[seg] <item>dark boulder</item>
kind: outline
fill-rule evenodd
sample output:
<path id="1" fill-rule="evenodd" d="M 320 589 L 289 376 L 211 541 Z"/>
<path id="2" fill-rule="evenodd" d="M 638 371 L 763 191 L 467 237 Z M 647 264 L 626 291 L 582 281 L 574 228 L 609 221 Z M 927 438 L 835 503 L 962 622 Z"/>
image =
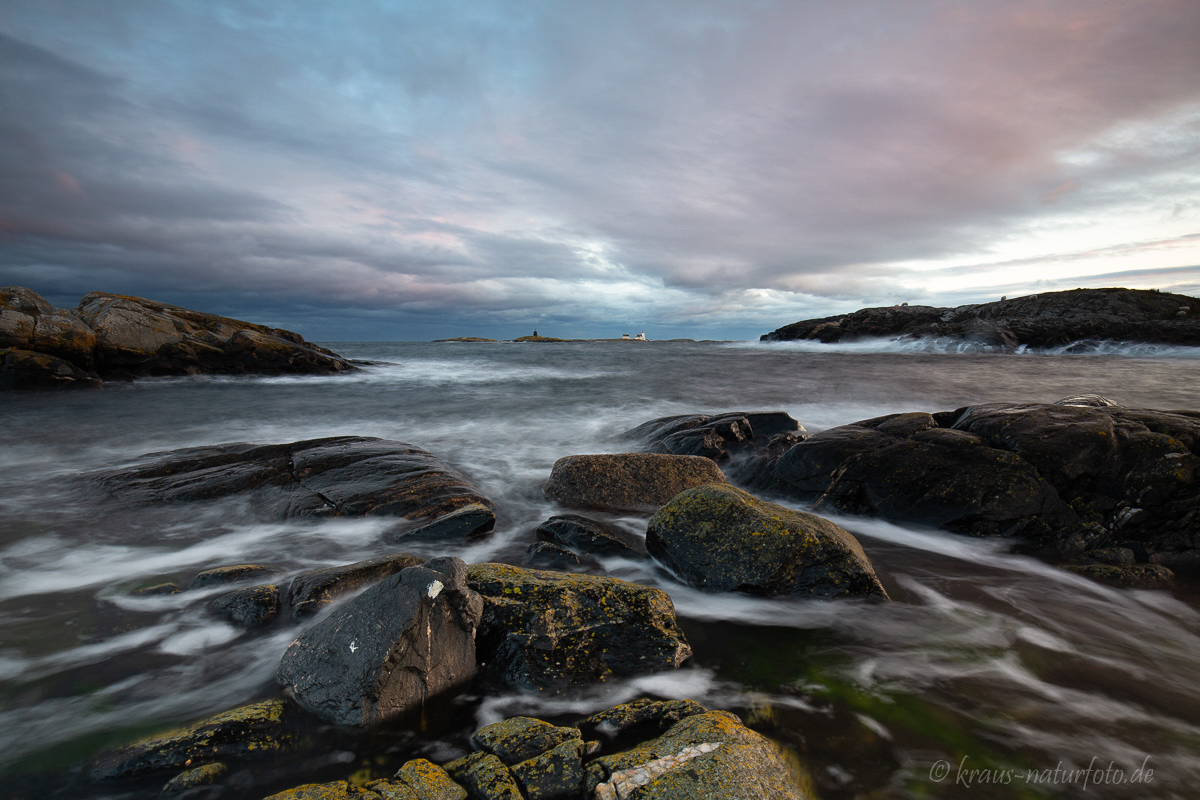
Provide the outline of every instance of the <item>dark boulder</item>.
<path id="1" fill-rule="evenodd" d="M 707 486 L 684 491 L 658 510 L 648 523 L 646 544 L 651 555 L 691 586 L 713 591 L 739 591 L 763 596 L 846 597 L 887 597 L 858 541 L 851 534 L 828 520 L 761 500 L 732 486 Z"/>
<path id="2" fill-rule="evenodd" d="M 261 585 L 237 590 L 215 597 L 208 605 L 209 611 L 219 617 L 241 627 L 252 628 L 266 624 L 277 618 L 280 612 L 280 596 L 279 587 L 275 585 Z"/>
<path id="3" fill-rule="evenodd" d="M 98 757 L 92 765 L 91 776 L 97 780 L 131 778 L 157 772 L 169 771 L 177 773 L 195 763 L 245 759 L 257 756 L 270 756 L 292 749 L 295 744 L 291 723 L 297 712 L 291 703 L 283 699 L 273 699 L 236 708 L 173 731 L 153 736 Z"/>
<path id="4" fill-rule="evenodd" d="M 445 514 L 429 522 L 399 526 L 385 533 L 384 541 L 390 543 L 401 543 L 411 541 L 439 541 L 474 538 L 491 532 L 495 525 L 495 513 L 486 502 L 472 502 Z"/>
<path id="5" fill-rule="evenodd" d="M 482 507 L 490 514 L 492 505 L 462 475 L 425 450 L 410 444 L 368 437 L 347 436 L 271 445 L 238 443 L 185 449 L 148 457 L 148 461 L 135 467 L 107 471 L 96 476 L 96 482 L 116 499 L 133 506 L 186 502 L 237 496 L 249 498 L 257 513 L 266 518 L 393 516 L 415 523 L 434 522 L 465 507 Z"/>
<path id="6" fill-rule="evenodd" d="M 98 389 L 103 387 L 103 381 L 96 375 L 64 359 L 44 353 L 13 348 L 0 349 L 0 389 L 27 390 L 71 388 L 83 388 Z"/>
<path id="7" fill-rule="evenodd" d="M 255 564 L 239 564 L 219 567 L 203 571 L 197 574 L 190 583 L 188 589 L 195 590 L 260 579 L 271 574 L 274 570 L 266 566 Z"/>
<path id="8" fill-rule="evenodd" d="M 597 569 L 603 566 L 595 559 L 581 554 L 571 549 L 552 542 L 539 541 L 530 544 L 526 549 L 523 561 L 523 565 L 536 569 L 575 571 Z"/>
<path id="9" fill-rule="evenodd" d="M 803 800 L 810 796 L 804 788 L 811 782 L 793 759 L 789 759 L 774 743 L 744 726 L 735 715 L 722 711 L 709 711 L 684 718 L 659 737 L 626 751 L 597 758 L 586 766 L 586 784 L 589 795 L 601 800 L 635 797 L 639 800 L 691 800 L 695 798 L 726 800 L 757 798 L 764 800 Z"/>
<path id="10" fill-rule="evenodd" d="M 853 313 L 792 323 L 760 337 L 765 341 L 815 340 L 827 343 L 872 338 L 947 338 L 991 349 L 1012 350 L 1022 347 L 1045 349 L 1075 344 L 1075 350 L 1085 351 L 1104 341 L 1200 346 L 1200 299 L 1152 290 L 1105 288 L 1052 292 L 953 308 L 902 306 L 862 309 Z"/>
<path id="11" fill-rule="evenodd" d="M 536 535 L 542 542 L 552 543 L 575 550 L 596 555 L 641 558 L 645 556 L 645 545 L 641 538 L 614 525 L 579 515 L 567 514 L 550 517 L 537 528 Z"/>
<path id="12" fill-rule="evenodd" d="M 565 506 L 616 511 L 653 511 L 683 490 L 701 485 L 727 482 L 712 460 L 703 457 L 642 453 L 575 455 L 557 459 L 544 492 L 548 498 Z"/>
<path id="13" fill-rule="evenodd" d="M 613 677 L 623 677 L 678 668 L 691 652 L 676 622 L 673 603 L 661 590 L 612 578 L 523 569 L 502 564 L 474 564 L 469 569 L 469 585 L 484 597 L 485 609 L 476 640 L 482 672 L 491 683 L 512 688 L 564 692 Z"/>
<path id="14" fill-rule="evenodd" d="M 288 688 L 301 706 L 325 720 L 347 727 L 367 727 L 423 705 L 428 698 L 471 681 L 476 669 L 475 634 L 484 601 L 466 586 L 466 566 L 456 558 L 441 558 L 408 568 L 375 584 L 297 638 L 284 653 L 277 675 L 280 684 Z"/>
<path id="15" fill-rule="evenodd" d="M 793 444 L 806 438 L 807 434 L 799 422 L 786 413 L 781 412 L 727 412 L 713 415 L 693 414 L 659 418 L 642 424 L 626 432 L 624 436 L 641 442 L 649 452 L 703 456 L 719 462 L 772 448 L 779 449 L 784 443 Z"/>

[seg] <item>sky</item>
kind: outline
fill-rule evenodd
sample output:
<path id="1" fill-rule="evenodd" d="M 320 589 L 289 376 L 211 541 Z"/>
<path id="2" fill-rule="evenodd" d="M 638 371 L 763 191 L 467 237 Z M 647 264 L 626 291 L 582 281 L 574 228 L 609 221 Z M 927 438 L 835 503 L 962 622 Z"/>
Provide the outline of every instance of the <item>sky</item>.
<path id="1" fill-rule="evenodd" d="M 0 285 L 25 286 L 68 308 L 89 290 L 131 294 L 293 330 L 314 341 L 550 336 L 750 339 L 796 320 L 903 302 L 947 306 L 1075 287 L 1127 286 L 1200 294 L 1200 8 L 1198 0 L 742 0 L 446 0 L 229 2 L 225 0 L 5 0 L 0 6 Z"/>

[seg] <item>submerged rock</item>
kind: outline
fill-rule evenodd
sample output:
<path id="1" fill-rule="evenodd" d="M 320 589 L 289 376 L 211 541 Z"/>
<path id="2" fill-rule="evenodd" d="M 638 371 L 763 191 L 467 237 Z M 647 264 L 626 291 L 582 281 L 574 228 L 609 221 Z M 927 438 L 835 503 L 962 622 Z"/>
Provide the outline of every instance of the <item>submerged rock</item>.
<path id="1" fill-rule="evenodd" d="M 238 564 L 219 567 L 203 571 L 197 574 L 189 585 L 189 589 L 193 590 L 225 585 L 250 580 L 256 580 L 271 574 L 274 570 L 266 566 L 255 564 Z"/>
<path id="2" fill-rule="evenodd" d="M 302 572 L 292 579 L 287 592 L 287 602 L 293 619 L 307 618 L 337 598 L 379 581 L 408 567 L 420 564 L 423 560 L 410 554 L 396 553 L 350 564 Z"/>
<path id="3" fill-rule="evenodd" d="M 604 680 L 678 668 L 692 653 L 677 625 L 671 599 L 660 590 L 612 578 L 523 569 L 502 564 L 477 564 L 469 566 L 469 585 L 484 597 L 485 609 L 476 640 L 482 671 L 492 682 L 509 688 L 563 691 Z"/>
<path id="4" fill-rule="evenodd" d="M 537 528 L 536 535 L 539 540 L 595 555 L 640 558 L 645 556 L 645 545 L 637 536 L 613 525 L 579 515 L 567 514 L 550 517 Z"/>
<path id="5" fill-rule="evenodd" d="M 523 562 L 526 566 L 537 569 L 562 570 L 575 571 L 600 568 L 601 564 L 596 559 L 584 556 L 574 550 L 551 542 L 540 541 L 530 544 L 526 549 Z"/>
<path id="6" fill-rule="evenodd" d="M 298 703 L 307 710 L 337 725 L 365 728 L 423 705 L 430 697 L 470 681 L 476 670 L 475 634 L 484 602 L 466 586 L 466 566 L 457 558 L 439 558 L 406 569 L 380 581 L 297 638 L 284 653 L 277 675 L 280 684 L 289 688 Z"/>
<path id="7" fill-rule="evenodd" d="M 650 554 L 690 585 L 713 591 L 737 591 L 766 596 L 847 597 L 887 597 L 858 541 L 851 534 L 828 520 L 761 500 L 732 486 L 706 486 L 684 491 L 658 510 L 648 523 L 646 543 Z"/>
<path id="8" fill-rule="evenodd" d="M 208 608 L 211 613 L 238 626 L 250 628 L 266 624 L 277 618 L 280 612 L 280 594 L 278 585 L 262 585 L 237 590 L 219 596 L 210 601 Z"/>
<path id="9" fill-rule="evenodd" d="M 92 765 L 91 776 L 97 780 L 128 778 L 169 770 L 178 772 L 197 763 L 244 759 L 251 756 L 271 755 L 291 749 L 294 743 L 289 724 L 295 708 L 285 699 L 273 699 L 236 708 L 170 732 L 150 737 L 98 757 Z"/>
<path id="10" fill-rule="evenodd" d="M 565 506 L 617 511 L 653 511 L 683 490 L 702 485 L 726 482 L 726 478 L 711 460 L 704 457 L 641 453 L 576 455 L 557 459 L 544 492 L 548 498 Z"/>
<path id="11" fill-rule="evenodd" d="M 466 507 L 485 507 L 489 514 L 492 506 L 462 475 L 422 448 L 406 443 L 367 437 L 346 436 L 272 445 L 238 443 L 185 449 L 155 456 L 140 466 L 103 472 L 96 476 L 96 482 L 119 501 L 135 506 L 196 501 L 235 496 L 248 497 L 258 514 L 270 518 L 391 516 L 418 523 L 432 522 Z"/>

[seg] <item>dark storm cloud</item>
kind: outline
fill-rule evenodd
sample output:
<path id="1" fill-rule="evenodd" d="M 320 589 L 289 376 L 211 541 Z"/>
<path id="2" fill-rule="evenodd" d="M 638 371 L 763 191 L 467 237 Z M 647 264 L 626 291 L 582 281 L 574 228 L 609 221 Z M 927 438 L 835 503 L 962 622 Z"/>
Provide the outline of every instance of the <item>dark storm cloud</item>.
<path id="1" fill-rule="evenodd" d="M 438 3 L 94 3 L 11 0 L 0 13 L 0 283 L 24 284 L 59 297 L 99 289 L 169 296 L 281 319 L 376 322 L 390 330 L 486 318 L 501 326 L 545 319 L 604 327 L 624 319 L 682 326 L 737 319 L 772 326 L 834 308 L 937 296 L 941 280 L 970 280 L 987 292 L 992 268 L 1119 274 L 1104 259 L 1163 256 L 1153 242 L 1181 238 L 1200 218 L 1200 6 L 1191 2 L 892 2 Z M 1102 218 L 1107 240 L 1072 242 L 1070 232 Z M 1048 237 L 1040 256 L 1027 246 L 1008 253 L 1014 239 Z"/>

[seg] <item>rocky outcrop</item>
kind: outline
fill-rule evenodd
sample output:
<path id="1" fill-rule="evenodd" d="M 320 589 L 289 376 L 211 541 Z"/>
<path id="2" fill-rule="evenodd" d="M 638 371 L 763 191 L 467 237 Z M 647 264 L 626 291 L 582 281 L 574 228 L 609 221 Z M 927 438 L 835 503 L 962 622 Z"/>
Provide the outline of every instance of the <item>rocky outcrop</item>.
<path id="1" fill-rule="evenodd" d="M 651 555 L 690 585 L 713 591 L 738 591 L 762 596 L 845 597 L 887 597 L 858 541 L 849 532 L 820 517 L 759 500 L 743 490 L 728 486 L 705 486 L 681 493 L 657 511 L 648 523 L 646 544 Z"/>
<path id="2" fill-rule="evenodd" d="M 466 586 L 466 564 L 455 558 L 440 558 L 403 570 L 397 575 L 382 580 L 297 638 L 287 649 L 278 668 L 278 680 L 304 709 L 326 720 L 345 727 L 367 727 L 418 708 L 435 695 L 470 682 L 476 670 L 475 636 L 484 605 L 480 597 Z"/>
<path id="3" fill-rule="evenodd" d="M 332 351 L 307 342 L 296 333 L 159 303 L 141 298 L 95 292 L 85 296 L 77 308 L 69 311 L 56 308 L 35 292 L 21 287 L 0 287 L 0 388 L 97 387 L 106 379 L 126 379 L 150 375 L 231 374 L 330 374 L 354 371 L 358 368 Z"/>
<path id="4" fill-rule="evenodd" d="M 877 515 L 898 521 L 928 524 L 958 533 L 1023 537 L 1036 549 L 1059 560 L 1106 564 L 1105 550 L 1126 549 L 1136 562 L 1188 569 L 1200 562 L 1200 539 L 1195 531 L 1200 512 L 1200 412 L 1135 409 L 1073 397 L 1056 404 L 985 404 L 945 412 L 896 414 L 826 430 L 794 446 L 778 458 L 762 461 L 748 481 L 752 487 L 844 512 Z"/>
<path id="5" fill-rule="evenodd" d="M 406 443 L 366 437 L 337 437 L 284 444 L 262 445 L 239 443 L 185 449 L 153 457 L 137 467 L 108 471 L 95 476 L 95 482 L 120 501 L 133 506 L 206 500 L 237 495 L 248 498 L 258 514 L 267 519 L 380 516 L 399 517 L 411 524 L 432 523 L 470 506 L 474 513 L 491 513 L 492 505 L 462 475 L 422 448 Z"/>
<path id="6" fill-rule="evenodd" d="M 1200 299 L 1152 290 L 1109 288 L 1052 292 L 948 309 L 925 306 L 899 306 L 862 309 L 853 313 L 796 322 L 761 336 L 763 341 L 814 340 L 828 343 L 873 338 L 947 338 L 995 349 L 1012 350 L 1023 346 L 1036 349 L 1054 348 L 1075 344 L 1084 349 L 1090 342 L 1113 341 L 1194 346 L 1200 346 Z"/>
<path id="7" fill-rule="evenodd" d="M 469 585 L 484 597 L 485 606 L 476 641 L 482 673 L 491 684 L 512 688 L 562 692 L 615 677 L 630 676 L 678 668 L 692 653 L 676 623 L 673 603 L 662 590 L 605 577 L 523 569 L 502 564 L 476 564 L 469 567 Z"/>
<path id="8" fill-rule="evenodd" d="M 653 511 L 681 491 L 701 485 L 726 482 L 726 478 L 711 459 L 696 456 L 639 453 L 575 455 L 557 459 L 544 492 L 548 498 L 564 506 L 616 511 Z"/>
<path id="9" fill-rule="evenodd" d="M 650 452 L 703 456 L 719 462 L 753 453 L 783 449 L 807 437 L 807 433 L 801 424 L 785 412 L 739 412 L 735 411 L 712 415 L 698 414 L 679 415 L 651 420 L 625 432 L 624 436 L 638 441 Z"/>
<path id="10" fill-rule="evenodd" d="M 289 724 L 296 714 L 295 706 L 283 699 L 272 699 L 227 711 L 180 729 L 153 736 L 98 757 L 91 766 L 91 776 L 97 780 L 126 779 L 163 771 L 180 771 L 203 764 L 279 753 L 291 749 L 295 743 Z"/>

